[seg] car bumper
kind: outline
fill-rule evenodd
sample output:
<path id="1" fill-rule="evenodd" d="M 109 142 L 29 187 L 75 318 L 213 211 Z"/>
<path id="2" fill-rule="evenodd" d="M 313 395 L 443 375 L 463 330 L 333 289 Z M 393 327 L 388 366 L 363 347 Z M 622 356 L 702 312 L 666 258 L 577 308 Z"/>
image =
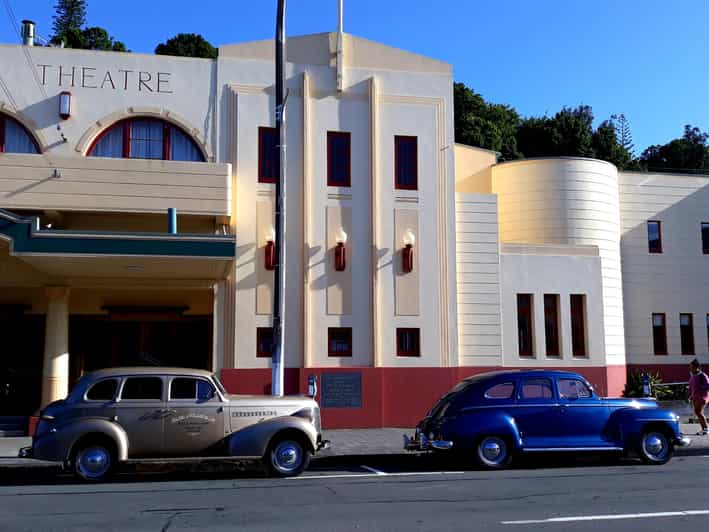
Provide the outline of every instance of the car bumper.
<path id="1" fill-rule="evenodd" d="M 21 458 L 33 458 L 33 449 L 30 445 L 29 447 L 24 447 L 19 450 L 18 457 Z"/>
<path id="2" fill-rule="evenodd" d="M 317 451 L 326 450 L 331 448 L 331 444 L 330 440 L 319 440 L 317 444 Z"/>
<path id="3" fill-rule="evenodd" d="M 432 450 L 439 451 L 451 450 L 454 444 L 452 441 L 437 439 L 430 440 L 422 434 L 418 434 L 413 437 L 406 435 L 403 436 L 404 442 L 404 449 L 408 451 L 430 451 Z"/>

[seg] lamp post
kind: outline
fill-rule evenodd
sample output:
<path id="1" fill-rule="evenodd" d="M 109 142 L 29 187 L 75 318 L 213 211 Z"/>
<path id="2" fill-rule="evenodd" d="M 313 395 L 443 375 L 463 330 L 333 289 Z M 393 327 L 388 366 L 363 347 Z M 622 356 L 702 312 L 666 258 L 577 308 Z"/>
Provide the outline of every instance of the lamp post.
<path id="1" fill-rule="evenodd" d="M 279 175 L 275 185 L 275 218 L 274 222 L 276 254 L 274 269 L 273 315 L 273 338 L 274 346 L 272 356 L 272 396 L 283 396 L 284 369 L 283 364 L 284 340 L 282 328 L 282 317 L 284 313 L 283 295 L 285 280 L 285 261 L 286 254 L 284 233 L 285 205 L 284 199 L 286 184 L 285 178 L 286 172 L 286 140 L 285 117 L 285 16 L 286 0 L 278 0 L 275 42 L 275 107 L 276 129 L 279 142 Z"/>

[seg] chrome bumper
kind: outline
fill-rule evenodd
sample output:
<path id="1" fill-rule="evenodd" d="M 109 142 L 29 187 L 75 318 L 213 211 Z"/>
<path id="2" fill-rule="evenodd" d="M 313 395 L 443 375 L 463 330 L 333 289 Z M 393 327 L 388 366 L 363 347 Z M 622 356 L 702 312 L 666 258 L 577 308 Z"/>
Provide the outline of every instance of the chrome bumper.
<path id="1" fill-rule="evenodd" d="M 28 447 L 24 447 L 19 450 L 18 457 L 21 458 L 32 458 L 32 447 L 30 446 Z"/>
<path id="2" fill-rule="evenodd" d="M 453 446 L 453 442 L 444 440 L 430 440 L 420 433 L 418 436 L 410 437 L 407 435 L 403 435 L 404 445 L 404 449 L 408 451 L 418 451 L 441 450 L 450 450 Z"/>
<path id="3" fill-rule="evenodd" d="M 689 438 L 683 435 L 680 436 L 680 437 L 675 440 L 675 445 L 679 446 L 680 447 L 686 447 L 690 445 L 692 440 Z"/>
<path id="4" fill-rule="evenodd" d="M 317 451 L 325 450 L 330 449 L 331 445 L 331 444 L 330 440 L 322 440 L 318 442 L 317 447 Z"/>

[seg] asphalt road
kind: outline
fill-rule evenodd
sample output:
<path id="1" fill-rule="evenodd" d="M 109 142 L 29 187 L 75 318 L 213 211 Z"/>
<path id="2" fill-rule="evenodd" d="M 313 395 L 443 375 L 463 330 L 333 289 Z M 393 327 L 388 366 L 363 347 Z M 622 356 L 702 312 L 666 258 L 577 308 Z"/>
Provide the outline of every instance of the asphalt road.
<path id="1" fill-rule="evenodd" d="M 320 459 L 304 476 L 293 479 L 268 479 L 253 473 L 157 472 L 121 475 L 110 484 L 88 485 L 75 482 L 69 477 L 43 474 L 37 477 L 0 478 L 0 530 L 95 530 L 172 531 L 176 530 L 323 531 L 357 530 L 362 531 L 474 530 L 518 532 L 533 530 L 578 531 L 598 530 L 633 531 L 702 530 L 709 517 L 709 455 L 677 456 L 669 464 L 659 467 L 591 458 L 559 460 L 555 458 L 537 459 L 507 471 L 478 471 L 415 456 L 378 456 Z"/>

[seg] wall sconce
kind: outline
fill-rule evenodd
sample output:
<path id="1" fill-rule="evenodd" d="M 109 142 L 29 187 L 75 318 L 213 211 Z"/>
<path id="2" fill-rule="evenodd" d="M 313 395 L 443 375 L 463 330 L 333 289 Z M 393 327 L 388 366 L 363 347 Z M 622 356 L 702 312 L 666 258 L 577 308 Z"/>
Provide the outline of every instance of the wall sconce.
<path id="1" fill-rule="evenodd" d="M 402 260 L 402 271 L 409 274 L 413 269 L 414 257 L 414 246 L 416 238 L 412 230 L 407 228 L 403 236 L 404 247 L 401 252 Z"/>
<path id="2" fill-rule="evenodd" d="M 335 238 L 336 242 L 335 253 L 335 271 L 344 271 L 346 268 L 346 249 L 345 244 L 347 240 L 347 234 L 341 226 Z"/>
<path id="3" fill-rule="evenodd" d="M 272 227 L 266 234 L 266 240 L 264 262 L 266 270 L 271 271 L 275 269 L 276 261 L 275 231 Z"/>
<path id="4" fill-rule="evenodd" d="M 71 101 L 72 97 L 71 93 L 67 91 L 64 91 L 59 94 L 59 116 L 65 120 L 71 117 Z"/>

